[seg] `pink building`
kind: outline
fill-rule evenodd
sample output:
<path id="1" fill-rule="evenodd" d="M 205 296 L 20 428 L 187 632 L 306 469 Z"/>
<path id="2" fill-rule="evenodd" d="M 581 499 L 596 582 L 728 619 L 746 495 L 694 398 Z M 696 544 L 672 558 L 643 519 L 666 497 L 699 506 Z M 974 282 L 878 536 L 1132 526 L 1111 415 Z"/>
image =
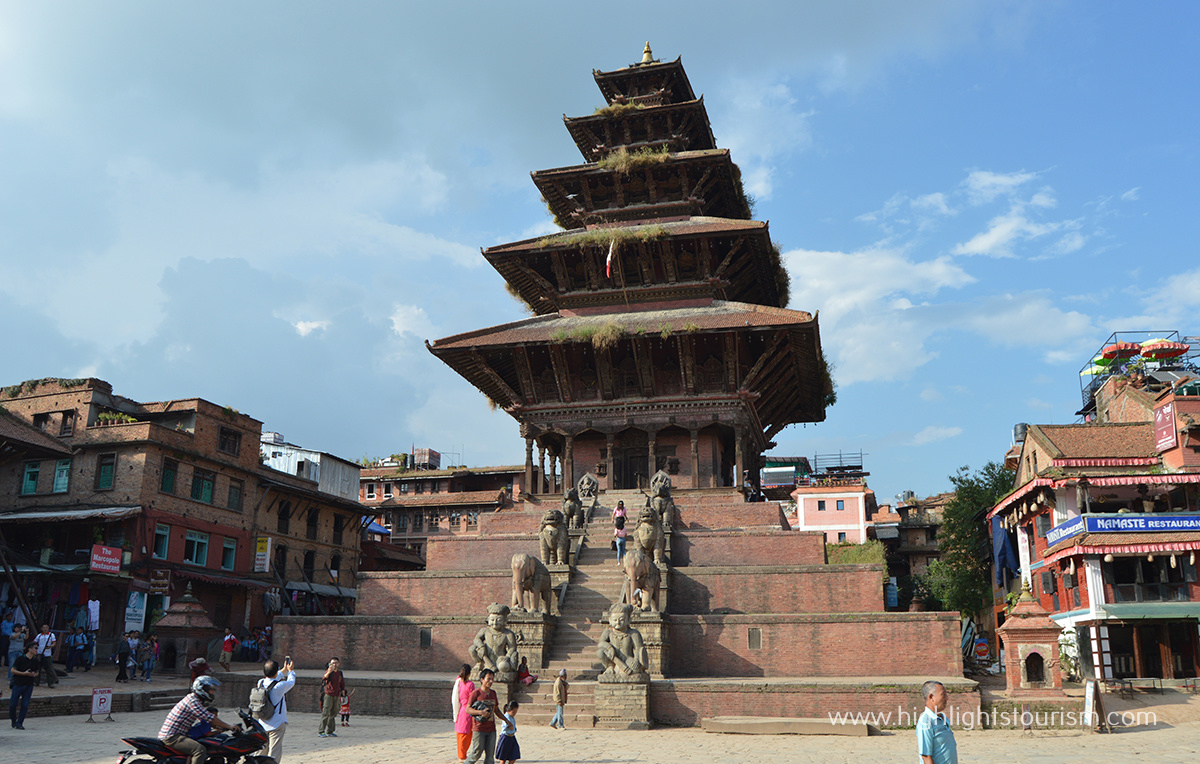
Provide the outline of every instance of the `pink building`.
<path id="1" fill-rule="evenodd" d="M 867 487 L 866 478 L 869 474 L 862 469 L 861 453 L 855 454 L 817 455 L 814 460 L 815 473 L 797 479 L 797 484 L 791 495 L 797 507 L 797 530 L 823 531 L 827 543 L 849 542 L 864 543 L 868 538 L 867 528 L 876 508 L 874 493 Z"/>

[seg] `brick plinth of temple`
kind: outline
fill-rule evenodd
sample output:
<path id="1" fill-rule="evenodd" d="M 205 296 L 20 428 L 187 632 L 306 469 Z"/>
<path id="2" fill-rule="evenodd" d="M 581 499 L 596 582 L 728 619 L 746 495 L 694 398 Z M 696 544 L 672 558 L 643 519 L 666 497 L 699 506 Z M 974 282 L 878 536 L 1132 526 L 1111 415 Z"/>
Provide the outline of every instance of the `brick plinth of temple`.
<path id="1" fill-rule="evenodd" d="M 594 692 L 595 714 L 595 727 L 611 729 L 648 729 L 651 723 L 649 700 L 649 682 L 637 683 L 597 683 Z"/>

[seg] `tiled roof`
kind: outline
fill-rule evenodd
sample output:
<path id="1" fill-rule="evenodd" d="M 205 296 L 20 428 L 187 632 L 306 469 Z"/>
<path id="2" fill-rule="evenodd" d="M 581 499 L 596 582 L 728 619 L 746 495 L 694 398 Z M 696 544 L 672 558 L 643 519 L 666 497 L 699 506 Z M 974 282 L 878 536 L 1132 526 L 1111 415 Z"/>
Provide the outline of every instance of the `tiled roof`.
<path id="1" fill-rule="evenodd" d="M 1055 458 L 1124 458 L 1153 457 L 1157 455 L 1153 438 L 1152 423 L 1147 422 L 1101 424 L 1095 423 L 1072 425 L 1030 425 L 1029 432 L 1047 447 Z"/>
<path id="2" fill-rule="evenodd" d="M 720 331 L 724 329 L 802 325 L 811 323 L 814 319 L 810 313 L 790 309 L 714 300 L 707 306 L 630 312 L 622 306 L 613 307 L 618 312 L 581 316 L 547 315 L 452 336 L 430 343 L 432 352 L 480 346 L 511 345 L 560 341 L 582 331 L 597 330 L 613 322 L 630 335 L 639 332 L 658 333 L 664 324 L 670 325 L 672 332 Z"/>
<path id="3" fill-rule="evenodd" d="M 1145 532 L 1111 533 L 1087 533 L 1060 541 L 1043 552 L 1043 557 L 1048 557 L 1070 547 L 1111 547 L 1137 545 L 1200 542 L 1200 532 L 1163 532 L 1147 531 Z"/>
<path id="4" fill-rule="evenodd" d="M 6 445 L 17 449 L 65 455 L 71 455 L 71 449 L 59 440 L 17 418 L 0 406 L 0 445 Z"/>
<path id="5" fill-rule="evenodd" d="M 608 227 L 618 228 L 623 232 L 635 232 L 644 228 L 662 228 L 672 238 L 719 233 L 740 234 L 748 231 L 767 230 L 767 222 L 708 216 L 692 216 L 684 220 L 668 222 L 649 221 L 635 225 L 621 224 L 614 224 Z M 540 249 L 555 250 L 573 247 L 572 236 L 584 233 L 586 229 L 580 228 L 510 243 L 499 245 L 485 249 L 484 255 L 516 253 Z M 599 226 L 598 230 L 603 230 L 604 226 Z"/>
<path id="6" fill-rule="evenodd" d="M 484 491 L 471 491 L 431 494 L 416 494 L 396 495 L 390 500 L 383 503 L 380 508 L 392 507 L 407 508 L 464 505 L 497 505 L 500 489 Z"/>

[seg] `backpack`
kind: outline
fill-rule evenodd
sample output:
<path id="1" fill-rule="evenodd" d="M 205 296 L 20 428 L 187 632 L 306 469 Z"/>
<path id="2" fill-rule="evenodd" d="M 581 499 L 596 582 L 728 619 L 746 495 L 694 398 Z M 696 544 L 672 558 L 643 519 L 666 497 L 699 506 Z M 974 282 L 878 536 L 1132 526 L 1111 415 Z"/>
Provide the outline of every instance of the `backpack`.
<path id="1" fill-rule="evenodd" d="M 261 685 L 261 681 L 251 690 L 248 705 L 251 714 L 254 718 L 264 721 L 270 721 L 274 716 L 276 712 L 275 704 L 270 701 L 269 693 L 280 680 L 274 679 L 265 688 Z"/>

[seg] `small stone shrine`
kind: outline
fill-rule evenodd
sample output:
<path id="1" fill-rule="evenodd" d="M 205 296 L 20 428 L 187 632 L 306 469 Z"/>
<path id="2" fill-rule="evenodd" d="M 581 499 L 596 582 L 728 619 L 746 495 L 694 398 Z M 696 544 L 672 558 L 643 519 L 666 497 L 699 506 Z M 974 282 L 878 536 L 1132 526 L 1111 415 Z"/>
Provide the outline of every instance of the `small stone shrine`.
<path id="1" fill-rule="evenodd" d="M 1059 639 L 1063 629 L 1051 619 L 1048 613 L 1033 596 L 1027 579 L 1019 600 L 997 631 L 1005 649 L 1005 670 L 1009 697 L 1063 696 Z"/>

